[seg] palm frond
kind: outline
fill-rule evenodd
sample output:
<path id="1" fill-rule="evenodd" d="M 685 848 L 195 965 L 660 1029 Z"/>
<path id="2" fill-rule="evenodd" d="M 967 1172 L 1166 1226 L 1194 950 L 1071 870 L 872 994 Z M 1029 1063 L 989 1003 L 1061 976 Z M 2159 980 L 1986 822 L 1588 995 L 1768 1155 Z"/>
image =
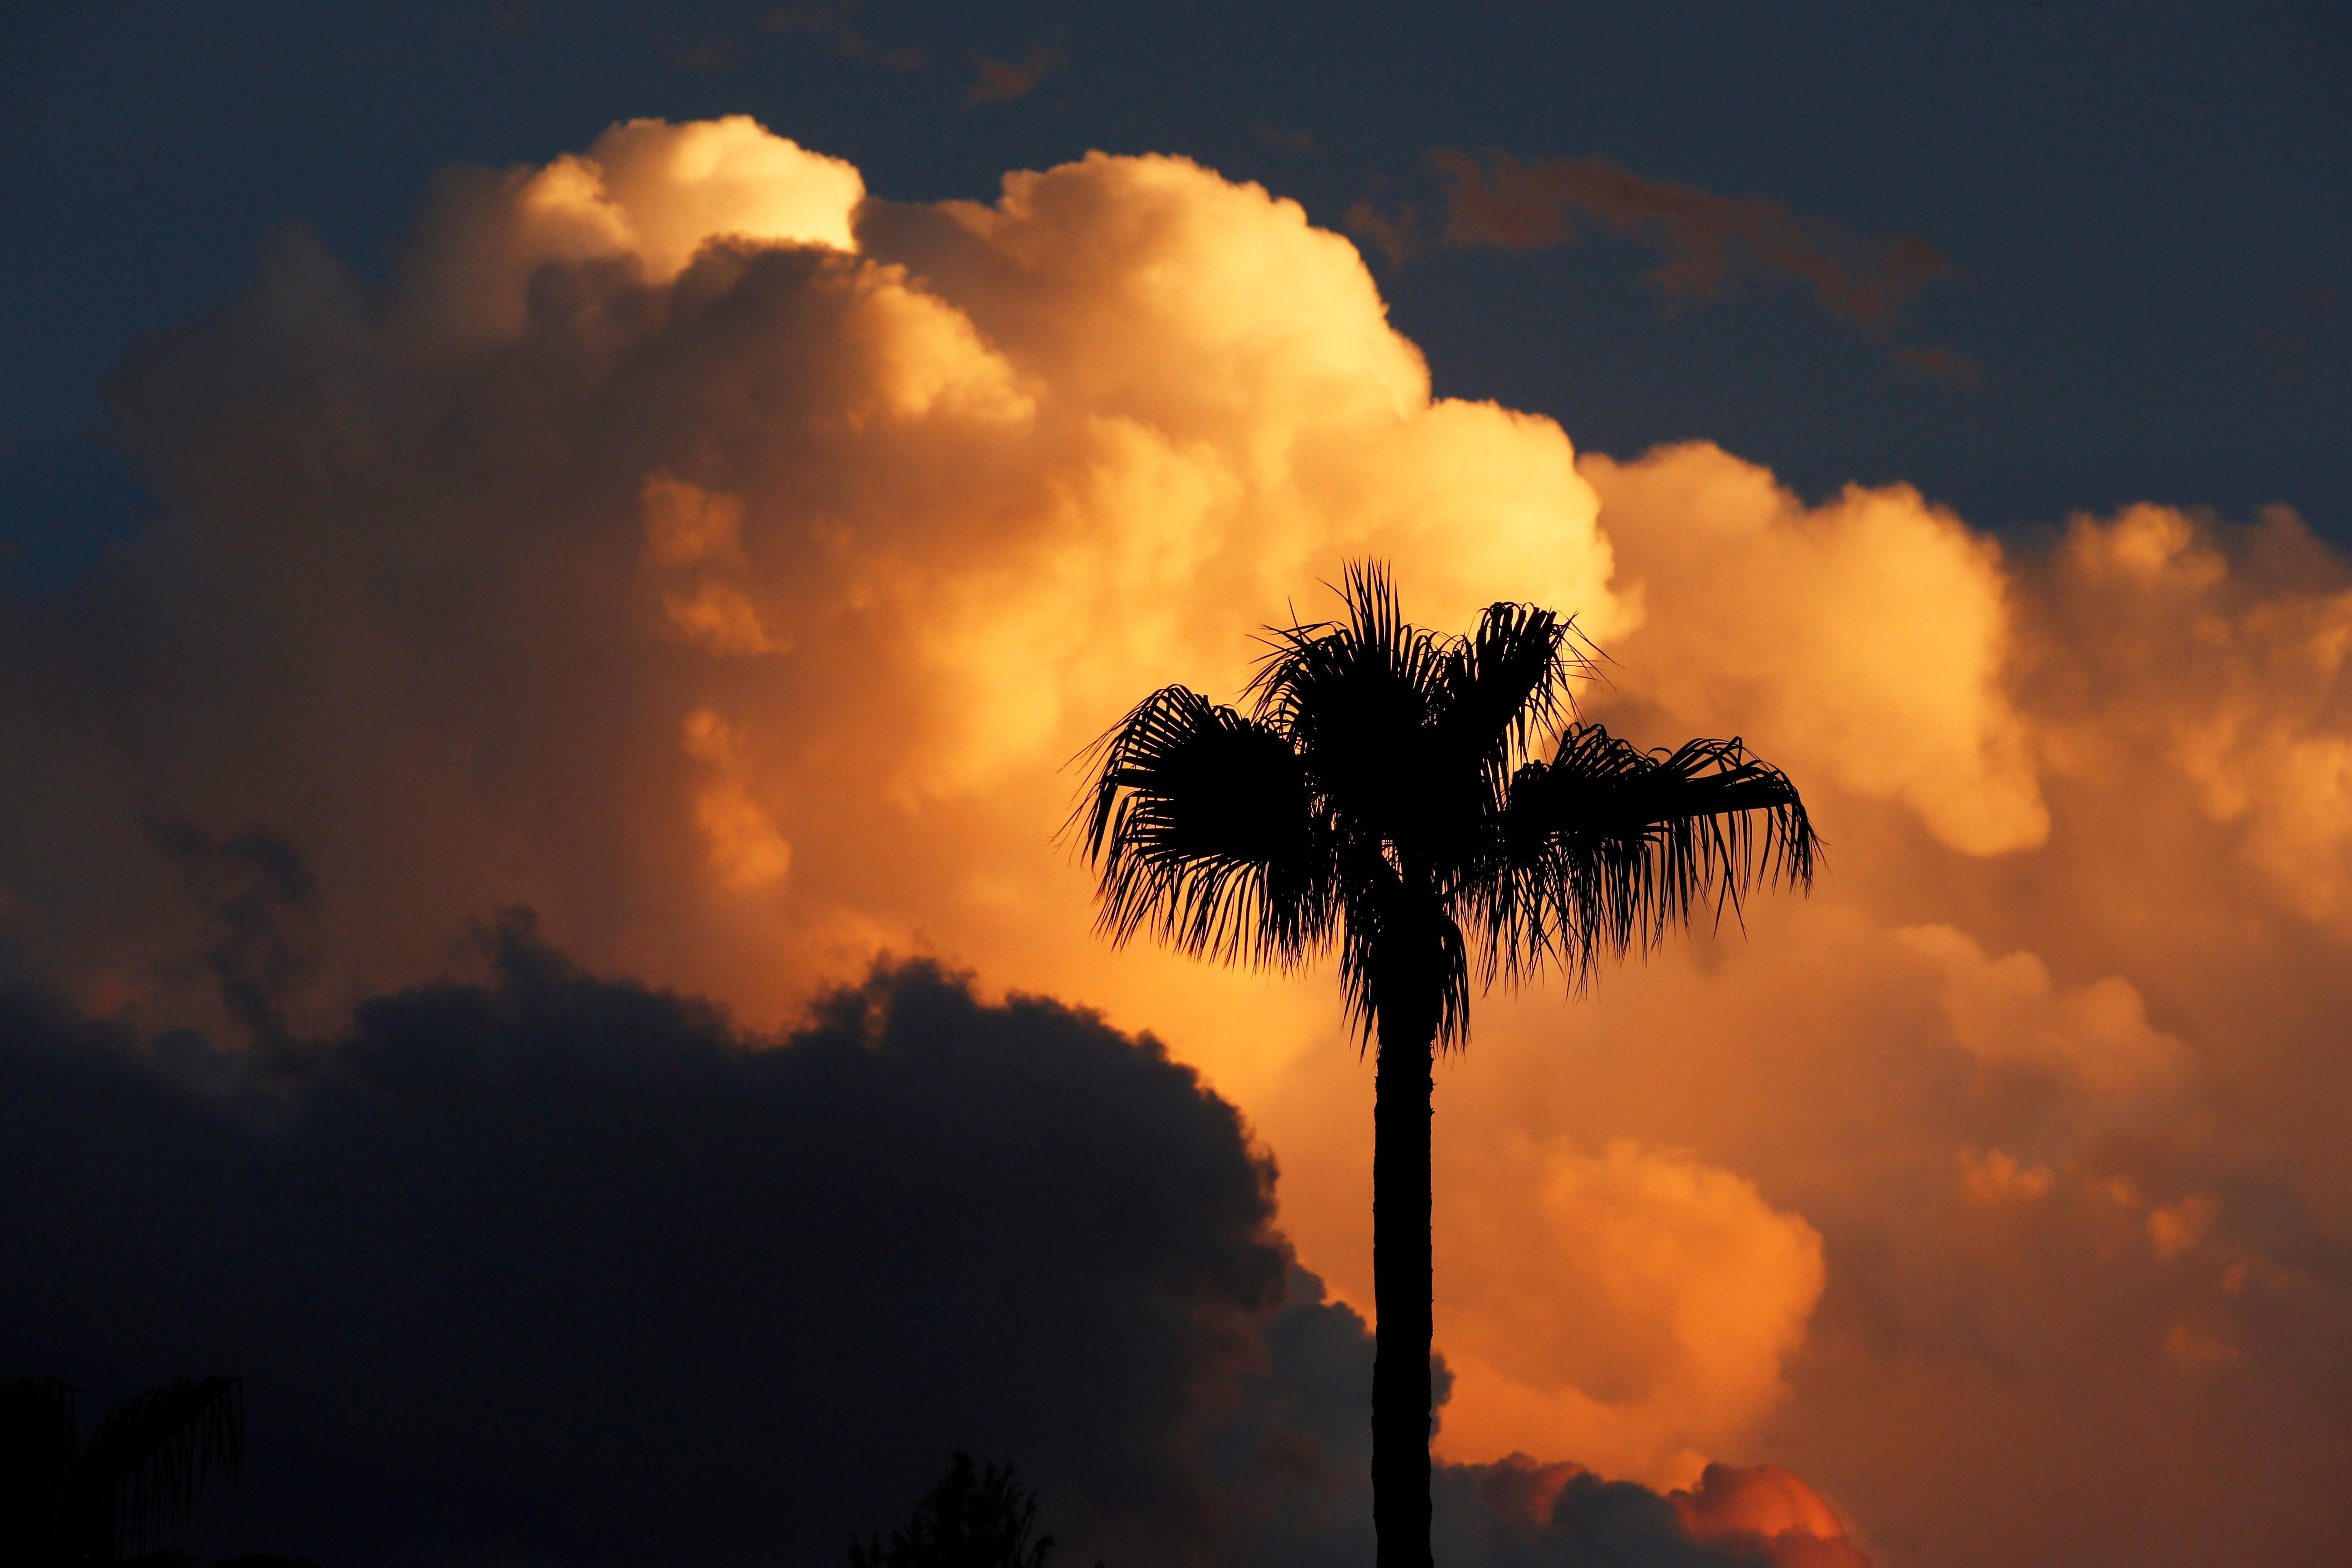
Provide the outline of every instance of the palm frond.
<path id="1" fill-rule="evenodd" d="M 1573 710 L 1569 682 L 1593 668 L 1570 620 L 1537 606 L 1501 601 L 1488 607 L 1473 634 L 1445 643 L 1432 736 L 1440 752 L 1475 764 L 1499 803 L 1512 769 L 1539 736 L 1553 734 Z"/>
<path id="2" fill-rule="evenodd" d="M 1381 718 L 1411 727 L 1425 718 L 1443 665 L 1444 647 L 1433 634 L 1403 622 L 1397 595 L 1384 566 L 1377 563 L 1350 563 L 1339 593 L 1348 609 L 1347 620 L 1265 628 L 1268 651 L 1244 693 L 1255 699 L 1254 715 L 1304 745 L 1314 732 L 1339 721 Z"/>
<path id="3" fill-rule="evenodd" d="M 0 1384 L 0 1542 L 47 1543 L 56 1539 L 79 1445 L 77 1403 L 82 1392 L 54 1378 L 28 1377 Z"/>
<path id="4" fill-rule="evenodd" d="M 1739 740 L 1695 740 L 1672 752 L 1643 751 L 1593 725 L 1571 725 L 1549 763 L 1530 763 L 1512 778 L 1502 835 L 1501 863 L 1486 879 L 1476 912 L 1488 938 L 1489 969 L 1499 967 L 1515 978 L 1547 961 L 1559 961 L 1581 984 L 1599 958 L 1656 947 L 1669 930 L 1708 902 L 1737 916 L 1748 890 L 1776 882 L 1809 889 L 1819 845 L 1801 798 L 1784 773 L 1748 754 Z"/>
<path id="5" fill-rule="evenodd" d="M 1095 778 L 1068 825 L 1101 879 L 1097 928 L 1121 945 L 1145 926 L 1188 954 L 1284 966 L 1295 965 L 1327 939 L 1330 925 L 1329 879 L 1305 772 L 1290 743 L 1279 731 L 1184 688 L 1171 686 L 1153 694 L 1085 752 Z"/>
<path id="6" fill-rule="evenodd" d="M 201 1379 L 179 1378 L 115 1405 L 100 1421 L 79 1456 L 69 1490 L 68 1515 L 81 1531 L 110 1538 L 77 1542 L 84 1551 L 123 1556 L 183 1526 L 201 1485 L 216 1474 L 233 1481 L 242 1463 L 244 1434 L 241 1379 L 215 1377 Z"/>

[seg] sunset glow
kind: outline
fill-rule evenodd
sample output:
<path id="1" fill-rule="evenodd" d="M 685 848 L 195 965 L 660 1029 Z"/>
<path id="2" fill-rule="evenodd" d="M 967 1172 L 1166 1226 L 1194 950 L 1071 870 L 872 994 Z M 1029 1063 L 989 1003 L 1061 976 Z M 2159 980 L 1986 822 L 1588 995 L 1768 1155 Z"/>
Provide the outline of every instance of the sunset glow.
<path id="1" fill-rule="evenodd" d="M 316 873 L 314 963 L 287 994 L 297 1027 L 329 1028 L 357 996 L 442 974 L 467 927 L 515 905 L 580 965 L 710 998 L 767 1032 L 883 957 L 935 957 L 992 997 L 1049 995 L 1156 1038 L 1234 1105 L 1279 1171 L 1277 1226 L 1335 1298 L 1370 1317 L 1370 1082 L 1330 974 L 1235 971 L 1096 939 L 1092 881 L 1056 839 L 1081 779 L 1069 761 L 1145 692 L 1175 681 L 1236 700 L 1274 625 L 1328 617 L 1344 562 L 1386 559 L 1414 622 L 1454 632 L 1498 598 L 1557 607 L 1604 657 L 1579 708 L 1643 745 L 1735 733 L 1799 782 L 1827 854 L 1811 899 L 1760 898 L 1575 995 L 1557 978 L 1478 1001 L 1469 1048 L 1440 1062 L 1435 1130 L 1437 1343 L 1454 1379 L 1434 1448 L 1537 1511 L 1584 1473 L 1666 1492 L 1693 1540 L 1735 1542 L 1787 1568 L 1914 1562 L 1904 1541 L 1993 1541 L 1979 1516 L 2021 1507 L 2121 1564 L 2194 1516 L 2301 1511 L 2301 1543 L 2347 1539 L 2342 1357 L 2352 1338 L 2342 1238 L 2352 1232 L 2352 1090 L 2341 1039 L 2352 914 L 2352 565 L 2285 506 L 2235 519 L 2150 501 L 2006 541 L 1907 484 L 1854 485 L 1811 504 L 1758 464 L 1702 439 L 1603 457 L 1541 414 L 1439 396 L 1354 244 L 1279 195 L 1174 155 L 1086 157 L 1005 176 L 993 200 L 899 201 L 846 163 L 741 116 L 691 124 L 635 119 L 539 167 L 452 169 L 434 182 L 387 278 L 368 278 L 299 231 L 273 237 L 244 297 L 142 349 L 114 384 L 114 416 L 163 512 L 72 595 L 8 609 L 10 647 L 61 649 L 57 676 L 9 688 L 10 797 L 26 833 L 0 909 L 18 946 L 89 1012 L 235 1037 L 208 976 L 184 963 L 205 932 L 142 823 L 266 824 Z"/>

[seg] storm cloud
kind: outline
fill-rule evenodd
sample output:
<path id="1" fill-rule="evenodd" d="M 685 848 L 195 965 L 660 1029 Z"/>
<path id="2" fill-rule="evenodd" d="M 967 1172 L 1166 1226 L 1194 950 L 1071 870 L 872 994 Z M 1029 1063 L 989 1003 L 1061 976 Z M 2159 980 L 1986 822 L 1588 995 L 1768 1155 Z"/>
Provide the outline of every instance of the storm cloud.
<path id="1" fill-rule="evenodd" d="M 1271 1229 L 1271 1175 L 1233 1112 L 1158 1048 L 1045 1000 L 982 1005 L 958 978 L 913 964 L 827 996 L 807 1026 L 781 1043 L 747 1039 L 709 1005 L 580 973 L 511 917 L 486 935 L 490 976 L 368 1000 L 345 1036 L 260 1068 L 186 1036 L 141 1041 L 13 999 L 0 1065 L 10 1358 L 106 1389 L 183 1365 L 247 1377 L 257 1460 L 243 1500 L 282 1546 L 346 1563 L 514 1556 L 575 1562 L 835 1562 L 849 1535 L 902 1510 L 955 1446 L 1015 1457 L 1084 1541 L 1205 1528 L 1201 1478 L 1182 1446 L 1209 1391 L 1235 1373 L 1255 1322 L 1281 1299 L 1287 1251 Z"/>
<path id="2" fill-rule="evenodd" d="M 1369 1543 L 1369 1339 L 1360 1318 L 1325 1298 L 1272 1226 L 1274 1172 L 1234 1111 L 1160 1047 L 1045 998 L 977 999 L 967 979 L 910 963 L 827 994 L 787 1037 L 750 1037 L 709 1002 L 590 975 L 537 940 L 520 910 L 478 931 L 480 976 L 364 1000 L 340 1037 L 227 1051 L 189 1032 L 143 1038 L 22 989 L 0 1002 L 0 1336 L 15 1362 L 112 1394 L 192 1366 L 246 1377 L 255 1461 L 237 1492 L 215 1486 L 200 1514 L 205 1538 L 353 1564 L 445 1562 L 835 1563 L 851 1535 L 901 1514 L 953 1447 L 1014 1458 L 1072 1554 L 1132 1563 L 1353 1561 Z M 1541 1521 L 1494 1510 L 1465 1470 L 1451 1473 L 1450 1561 L 1580 1563 L 1620 1559 L 1542 1547 Z M 1698 1549 L 1676 1514 L 1653 1493 L 1617 1489 L 1651 1547 Z"/>

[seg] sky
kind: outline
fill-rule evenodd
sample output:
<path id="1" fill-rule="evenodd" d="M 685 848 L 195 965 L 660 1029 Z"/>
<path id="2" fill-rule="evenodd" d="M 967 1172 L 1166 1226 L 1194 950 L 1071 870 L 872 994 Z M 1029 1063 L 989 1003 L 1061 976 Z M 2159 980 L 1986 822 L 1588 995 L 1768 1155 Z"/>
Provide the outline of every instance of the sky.
<path id="1" fill-rule="evenodd" d="M 0 26 L 0 204 L 41 242 L 0 257 L 0 970 L 10 1354 L 111 1397 L 178 1372 L 247 1374 L 255 1460 L 211 1544 L 355 1563 L 821 1562 L 910 1503 L 960 1443 L 1022 1464 L 1074 1555 L 1134 1563 L 1355 1561 L 1364 1549 L 1370 1086 L 1328 974 L 1235 973 L 1095 939 L 1087 871 L 1057 843 L 1087 741 L 1168 681 L 1234 700 L 1271 624 L 1323 617 L 1346 562 L 1390 561 L 1412 618 L 1451 632 L 1498 598 L 1559 608 L 1609 657 L 1580 709 L 1643 745 L 1735 733 L 1798 782 L 1828 848 L 1811 897 L 1765 899 L 1572 996 L 1556 981 L 1484 997 L 1437 1083 L 1438 1540 L 1445 1563 L 2327 1563 L 2352 1547 L 2352 1067 L 2342 1040 L 2352 928 L 2352 27 L 2328 7 L 2090 7 L 1945 8 L 1386 10 L 1349 21 L 1235 7 L 16 7 Z"/>

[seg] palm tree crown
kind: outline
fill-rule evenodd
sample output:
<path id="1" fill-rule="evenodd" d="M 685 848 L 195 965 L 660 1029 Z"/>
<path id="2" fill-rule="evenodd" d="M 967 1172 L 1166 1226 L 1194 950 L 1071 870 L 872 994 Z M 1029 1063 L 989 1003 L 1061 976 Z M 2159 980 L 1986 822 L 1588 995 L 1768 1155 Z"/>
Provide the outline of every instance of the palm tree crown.
<path id="1" fill-rule="evenodd" d="M 1574 718 L 1569 682 L 1594 673 L 1570 622 L 1536 606 L 1498 602 L 1468 637 L 1444 637 L 1404 623 L 1385 569 L 1367 563 L 1348 569 L 1345 621 L 1269 629 L 1271 648 L 1248 689 L 1249 714 L 1176 685 L 1155 691 L 1096 743 L 1092 784 L 1073 822 L 1102 883 L 1098 927 L 1119 944 L 1145 929 L 1192 956 L 1292 969 L 1337 944 L 1349 1017 L 1367 1041 L 1390 1012 L 1434 1010 L 1434 1039 L 1454 1046 L 1466 1038 L 1471 982 L 1518 979 L 1555 963 L 1580 985 L 1600 959 L 1653 947 L 1705 902 L 1734 908 L 1759 882 L 1810 887 L 1817 845 L 1799 794 L 1780 771 L 1747 754 L 1739 740 L 1695 740 L 1671 752 L 1645 752 Z"/>

